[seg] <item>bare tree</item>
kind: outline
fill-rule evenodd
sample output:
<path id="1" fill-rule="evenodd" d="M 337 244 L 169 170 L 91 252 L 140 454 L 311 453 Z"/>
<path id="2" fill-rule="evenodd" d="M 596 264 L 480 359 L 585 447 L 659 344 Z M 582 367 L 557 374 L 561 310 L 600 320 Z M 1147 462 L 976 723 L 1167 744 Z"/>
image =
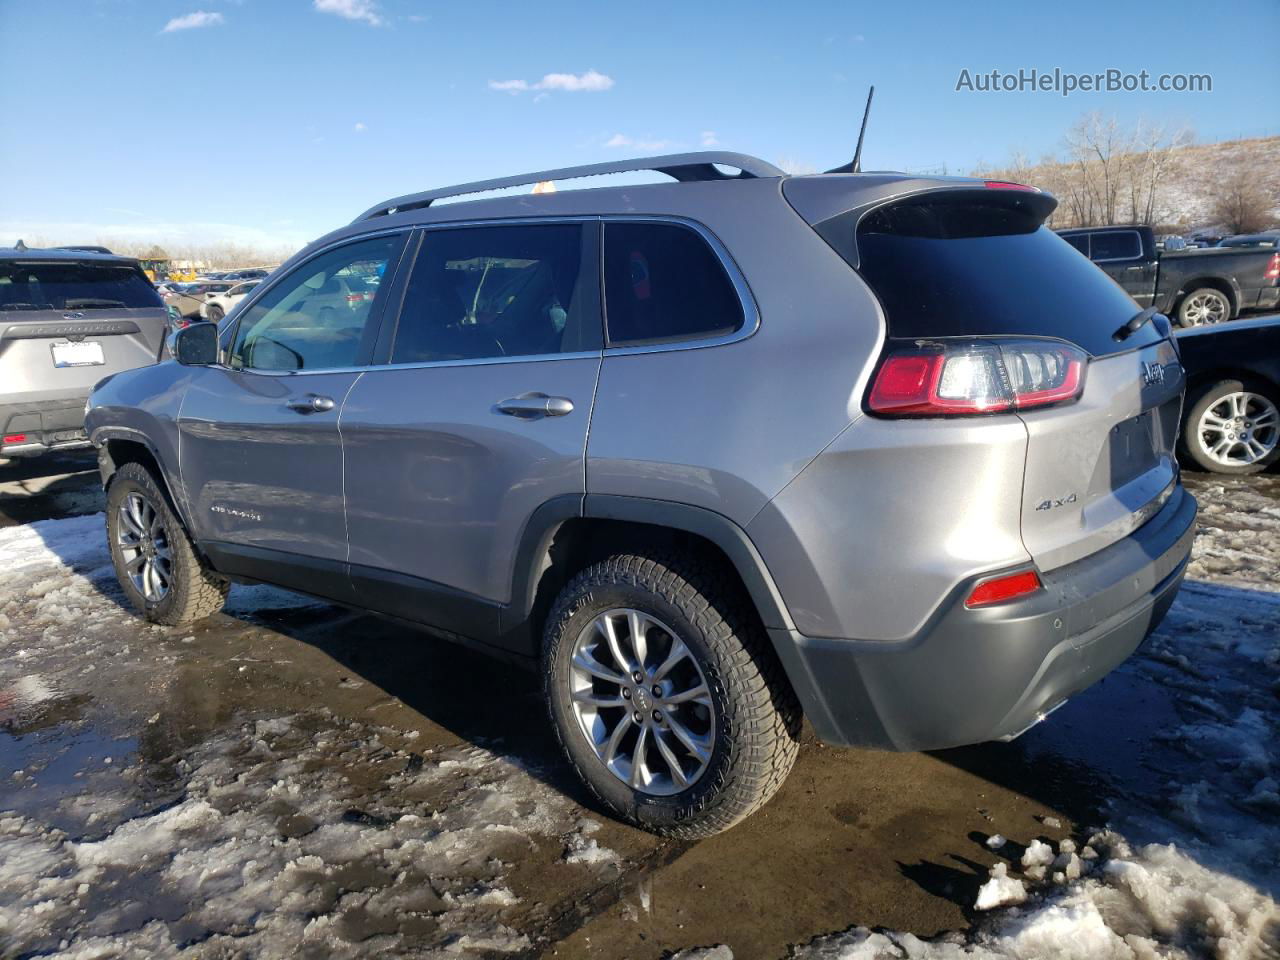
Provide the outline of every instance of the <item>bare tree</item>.
<path id="1" fill-rule="evenodd" d="M 1234 165 L 1217 182 L 1217 194 L 1210 208 L 1212 216 L 1221 223 L 1232 233 L 1238 234 L 1259 232 L 1273 221 L 1272 200 L 1263 184 L 1260 165 L 1240 162 Z"/>

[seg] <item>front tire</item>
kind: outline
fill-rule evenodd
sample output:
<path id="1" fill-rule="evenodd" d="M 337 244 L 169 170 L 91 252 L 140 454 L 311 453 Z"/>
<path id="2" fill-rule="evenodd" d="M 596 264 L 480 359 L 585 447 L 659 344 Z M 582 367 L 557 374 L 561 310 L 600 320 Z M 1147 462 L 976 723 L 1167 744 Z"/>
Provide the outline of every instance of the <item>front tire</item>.
<path id="1" fill-rule="evenodd" d="M 166 625 L 188 624 L 216 613 L 223 607 L 231 584 L 209 568 L 197 555 L 183 527 L 151 473 L 140 463 L 127 463 L 111 479 L 107 492 L 107 535 L 112 560 L 119 583 L 128 600 L 150 621 Z"/>
<path id="2" fill-rule="evenodd" d="M 1243 475 L 1261 472 L 1280 459 L 1280 393 L 1273 385 L 1253 380 L 1243 381 L 1231 379 L 1214 383 L 1201 391 L 1185 416 L 1181 439 L 1184 451 L 1194 463 L 1206 470 L 1220 474 Z"/>
<path id="3" fill-rule="evenodd" d="M 619 817 L 659 835 L 693 839 L 721 833 L 754 812 L 774 795 L 788 775 L 797 754 L 801 714 L 793 693 L 740 586 L 711 558 L 617 555 L 580 572 L 561 592 L 548 618 L 543 647 L 544 686 L 552 721 L 567 758 L 594 794 Z"/>
<path id="4" fill-rule="evenodd" d="M 1177 316 L 1180 327 L 1190 327 L 1225 322 L 1231 318 L 1231 305 L 1226 295 L 1217 289 L 1206 287 L 1196 289 L 1187 294 L 1179 305 Z"/>

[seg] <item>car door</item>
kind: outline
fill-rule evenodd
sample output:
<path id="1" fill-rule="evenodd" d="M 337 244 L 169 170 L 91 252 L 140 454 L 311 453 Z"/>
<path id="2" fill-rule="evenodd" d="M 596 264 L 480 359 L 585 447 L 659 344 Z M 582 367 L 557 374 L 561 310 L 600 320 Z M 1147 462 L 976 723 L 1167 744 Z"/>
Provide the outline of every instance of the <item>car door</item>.
<path id="1" fill-rule="evenodd" d="M 490 640 L 498 633 L 499 607 L 509 600 L 515 553 L 527 521 L 535 510 L 552 499 L 584 495 L 584 448 L 603 347 L 594 221 L 570 221 L 430 228 L 423 233 L 384 364 L 374 366 L 351 388 L 342 417 L 351 574 L 361 604 L 476 639 Z"/>
<path id="2" fill-rule="evenodd" d="M 383 305 L 376 297 L 338 314 L 327 297 L 316 295 L 338 277 L 384 272 L 396 266 L 407 234 L 403 231 L 382 233 L 331 246 L 304 261 L 258 296 L 224 333 L 224 364 L 194 370 L 179 416 L 181 472 L 197 537 L 224 570 L 328 595 L 341 595 L 347 588 L 344 569 L 347 547 L 339 421 L 342 403 L 372 355 Z"/>
<path id="3" fill-rule="evenodd" d="M 1091 234 L 1090 258 L 1113 279 L 1142 306 L 1149 306 L 1154 299 L 1156 262 L 1144 255 L 1141 235 L 1134 229 L 1096 231 Z"/>

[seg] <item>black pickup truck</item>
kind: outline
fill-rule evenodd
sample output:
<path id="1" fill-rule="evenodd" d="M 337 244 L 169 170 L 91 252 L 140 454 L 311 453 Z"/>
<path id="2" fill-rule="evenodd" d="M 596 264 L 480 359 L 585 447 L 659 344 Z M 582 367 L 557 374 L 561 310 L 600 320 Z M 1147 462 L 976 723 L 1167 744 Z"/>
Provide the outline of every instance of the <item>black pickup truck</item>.
<path id="1" fill-rule="evenodd" d="M 1144 226 L 1105 226 L 1058 230 L 1061 236 L 1096 263 L 1143 307 L 1154 306 L 1185 328 L 1232 319 L 1243 311 L 1275 309 L 1280 300 L 1280 254 L 1273 249 L 1227 247 L 1158 252 L 1152 228 Z"/>

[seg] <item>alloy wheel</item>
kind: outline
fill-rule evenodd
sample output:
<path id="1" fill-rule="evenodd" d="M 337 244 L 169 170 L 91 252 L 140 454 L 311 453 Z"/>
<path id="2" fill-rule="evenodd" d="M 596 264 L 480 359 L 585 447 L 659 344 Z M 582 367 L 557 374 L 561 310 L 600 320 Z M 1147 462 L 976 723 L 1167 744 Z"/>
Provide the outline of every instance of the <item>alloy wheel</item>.
<path id="1" fill-rule="evenodd" d="M 1215 461 L 1227 466 L 1246 466 L 1256 463 L 1269 455 L 1280 441 L 1280 411 L 1268 397 L 1248 391 L 1240 391 L 1223 396 L 1204 411 L 1197 426 L 1198 435 L 1206 455 Z"/>
<path id="2" fill-rule="evenodd" d="M 574 645 L 569 673 L 570 698 L 579 726 L 602 764 L 617 778 L 638 792 L 660 796 L 676 794 L 690 787 L 704 775 L 711 761 L 715 730 L 715 710 L 705 676 L 690 649 L 666 624 L 639 610 L 618 607 L 597 615 L 581 632 Z"/>
<path id="3" fill-rule="evenodd" d="M 1194 295 L 1189 299 L 1183 312 L 1183 316 L 1189 324 L 1194 326 L 1219 323 L 1226 320 L 1227 304 L 1221 295 L 1206 292 Z"/>
<path id="4" fill-rule="evenodd" d="M 129 492 L 118 507 L 116 543 L 120 550 L 126 573 L 135 588 L 148 602 L 158 603 L 168 594 L 172 580 L 172 555 L 169 540 L 159 513 L 142 493 Z"/>

